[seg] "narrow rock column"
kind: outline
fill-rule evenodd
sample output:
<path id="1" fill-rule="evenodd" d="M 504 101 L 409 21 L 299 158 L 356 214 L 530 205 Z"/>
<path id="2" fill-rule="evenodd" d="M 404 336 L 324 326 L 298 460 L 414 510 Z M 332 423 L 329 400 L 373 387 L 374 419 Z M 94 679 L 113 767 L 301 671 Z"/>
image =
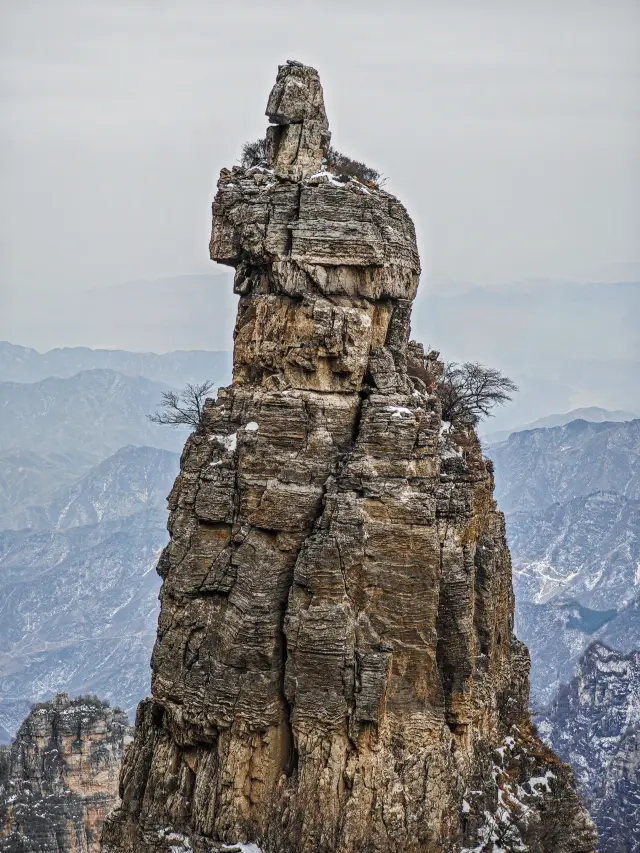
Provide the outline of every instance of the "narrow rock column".
<path id="1" fill-rule="evenodd" d="M 213 208 L 211 258 L 235 268 L 235 290 L 240 296 L 234 339 L 234 382 L 206 407 L 202 424 L 188 440 L 169 503 L 171 540 L 160 561 L 162 607 L 153 659 L 153 698 L 142 703 L 121 779 L 122 804 L 105 831 L 104 851 L 168 851 L 168 832 L 187 839 L 194 851 L 211 850 L 211 842 L 257 841 L 267 853 L 432 853 L 458 850 L 489 832 L 478 816 L 501 808 L 490 756 L 503 740 L 528 727 L 528 654 L 513 635 L 513 597 L 503 518 L 494 505 L 491 470 L 471 429 L 444 430 L 436 387 L 443 365 L 409 338 L 411 308 L 420 273 L 414 226 L 402 203 L 382 189 L 321 170 L 329 133 L 318 72 L 291 62 L 281 67 L 267 106 L 269 167 L 222 169 Z M 589 853 L 593 848 L 593 830 L 565 772 L 556 771 L 564 808 L 558 853 Z M 547 752 L 532 735 L 539 758 L 519 768 L 522 782 L 545 766 Z M 530 795 L 532 815 L 544 803 Z M 477 806 L 467 789 L 483 794 Z"/>

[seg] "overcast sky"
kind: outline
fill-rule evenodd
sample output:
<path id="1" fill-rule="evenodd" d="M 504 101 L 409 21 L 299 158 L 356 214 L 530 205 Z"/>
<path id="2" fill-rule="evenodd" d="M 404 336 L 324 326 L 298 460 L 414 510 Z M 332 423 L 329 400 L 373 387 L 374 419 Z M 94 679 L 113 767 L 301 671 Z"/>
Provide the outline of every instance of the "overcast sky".
<path id="1" fill-rule="evenodd" d="M 292 57 L 319 68 L 335 147 L 376 166 L 389 177 L 388 188 L 400 196 L 416 221 L 424 268 L 438 279 L 492 283 L 535 277 L 616 279 L 626 263 L 640 261 L 639 3 L 622 0 L 507 0 L 498 3 L 456 0 L 281 2 L 258 0 L 3 0 L 0 5 L 1 93 L 1 290 L 3 301 L 22 300 L 34 291 L 81 288 L 208 271 L 209 208 L 218 169 L 236 162 L 242 143 L 264 133 L 264 107 L 279 64 Z"/>

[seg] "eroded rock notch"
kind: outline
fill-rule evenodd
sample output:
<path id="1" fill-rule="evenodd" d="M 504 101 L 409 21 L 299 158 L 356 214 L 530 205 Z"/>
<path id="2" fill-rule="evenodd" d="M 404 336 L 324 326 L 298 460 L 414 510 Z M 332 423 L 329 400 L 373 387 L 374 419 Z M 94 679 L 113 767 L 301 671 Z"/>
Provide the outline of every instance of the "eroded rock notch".
<path id="1" fill-rule="evenodd" d="M 202 425 L 187 441 L 179 475 L 169 499 L 171 540 L 159 563 L 162 608 L 153 660 L 153 698 L 142 703 L 121 779 L 122 807 L 109 818 L 103 850 L 142 853 L 172 849 L 213 850 L 217 842 L 253 841 L 270 853 L 400 853 L 494 849 L 494 842 L 512 839 L 504 849 L 585 853 L 594 850 L 594 827 L 575 794 L 570 773 L 532 733 L 528 713 L 528 653 L 513 635 L 513 594 L 503 518 L 494 505 L 492 473 L 472 430 L 443 424 L 435 388 L 442 368 L 436 354 L 409 340 L 411 306 L 421 273 L 413 223 L 402 204 L 386 191 L 322 171 L 322 158 L 330 139 L 319 76 L 314 69 L 291 62 L 281 67 L 267 106 L 269 167 L 222 169 L 213 208 L 211 258 L 235 267 L 235 290 L 240 296 L 235 334 L 233 383 L 207 405 Z"/>

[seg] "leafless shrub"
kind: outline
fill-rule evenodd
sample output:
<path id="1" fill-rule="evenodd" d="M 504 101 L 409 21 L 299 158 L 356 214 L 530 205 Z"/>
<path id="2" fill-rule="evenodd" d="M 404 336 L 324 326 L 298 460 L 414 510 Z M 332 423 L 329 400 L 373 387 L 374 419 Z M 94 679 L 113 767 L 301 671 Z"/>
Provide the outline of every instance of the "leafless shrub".
<path id="1" fill-rule="evenodd" d="M 366 164 L 348 157 L 330 146 L 327 151 L 324 160 L 329 171 L 338 177 L 344 179 L 355 178 L 363 183 L 378 187 L 383 185 L 384 179 L 378 171 Z"/>
<path id="2" fill-rule="evenodd" d="M 486 417 L 492 416 L 492 410 L 495 406 L 504 404 L 512 399 L 512 394 L 519 390 L 514 382 L 496 369 L 483 366 L 477 362 L 467 362 L 463 363 L 451 362 L 446 364 L 438 388 L 438 393 L 442 406 L 442 418 L 446 421 L 463 425 L 473 426 Z"/>
<path id="3" fill-rule="evenodd" d="M 188 383 L 181 392 L 171 391 L 163 392 L 159 408 L 164 410 L 146 416 L 153 423 L 172 426 L 187 425 L 198 427 L 202 422 L 204 407 L 204 402 L 208 393 L 215 385 L 212 381 L 208 380 L 200 384 Z"/>
<path id="4" fill-rule="evenodd" d="M 249 168 L 255 166 L 268 166 L 267 149 L 267 143 L 266 138 L 261 138 L 251 142 L 247 142 L 242 146 L 241 163 L 242 167 Z"/>

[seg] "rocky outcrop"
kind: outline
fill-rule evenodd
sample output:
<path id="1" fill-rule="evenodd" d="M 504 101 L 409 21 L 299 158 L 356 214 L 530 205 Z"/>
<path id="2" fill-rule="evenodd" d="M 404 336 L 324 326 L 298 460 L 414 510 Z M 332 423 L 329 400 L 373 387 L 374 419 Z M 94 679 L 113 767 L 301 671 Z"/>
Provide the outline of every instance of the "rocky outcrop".
<path id="1" fill-rule="evenodd" d="M 113 709 L 92 697 L 69 700 L 67 694 L 59 694 L 54 700 L 36 706 L 23 722 L 11 747 L 3 747 L 0 756 L 0 852 L 5 853 L 97 853 L 100 849 L 100 834 L 105 817 L 116 803 L 118 777 L 125 745 L 131 738 L 126 713 Z"/>
<path id="2" fill-rule="evenodd" d="M 169 503 L 171 540 L 157 567 L 164 581 L 153 667 L 153 697 L 141 703 L 121 778 L 122 804 L 106 822 L 103 838 L 104 853 L 215 849 L 220 842 L 256 842 L 268 853 L 407 853 L 495 849 L 507 830 L 531 853 L 590 853 L 595 847 L 594 829 L 573 788 L 570 771 L 531 733 L 527 709 L 529 658 L 513 633 L 513 597 L 503 518 L 494 505 L 492 471 L 472 430 L 443 425 L 436 387 L 442 364 L 409 338 L 411 305 L 420 272 L 413 223 L 399 200 L 373 185 L 337 178 L 320 168 L 329 133 L 317 71 L 291 62 L 281 68 L 268 104 L 270 167 L 222 169 L 213 208 L 211 258 L 235 267 L 235 289 L 240 296 L 235 334 L 234 383 L 206 405 L 201 424 L 187 442 Z"/>
<path id="3" fill-rule="evenodd" d="M 636 651 L 626 655 L 595 641 L 581 657 L 574 679 L 562 686 L 547 713 L 539 721 L 540 731 L 561 757 L 574 767 L 579 787 L 599 828 L 599 853 L 640 853 L 640 652 Z"/>

